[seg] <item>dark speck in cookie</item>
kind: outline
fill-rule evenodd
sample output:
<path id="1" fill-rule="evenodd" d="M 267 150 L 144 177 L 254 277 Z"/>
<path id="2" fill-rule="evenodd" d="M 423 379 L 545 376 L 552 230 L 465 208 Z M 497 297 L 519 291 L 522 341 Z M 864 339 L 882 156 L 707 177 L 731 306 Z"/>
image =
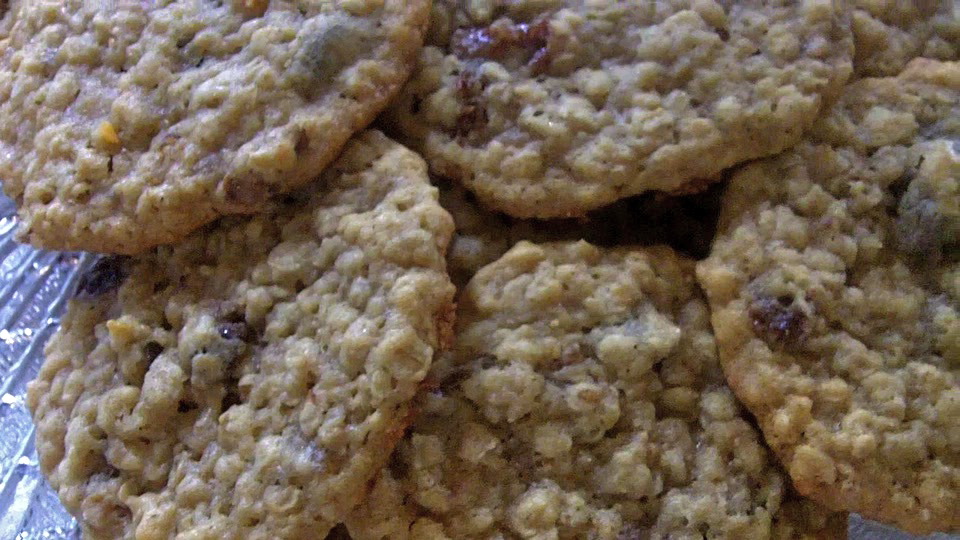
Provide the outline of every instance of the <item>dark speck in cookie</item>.
<path id="1" fill-rule="evenodd" d="M 145 356 L 148 362 L 152 362 L 154 360 L 163 352 L 164 348 L 162 345 L 155 341 L 149 341 L 144 345 L 143 350 Z"/>
<path id="2" fill-rule="evenodd" d="M 83 299 L 88 299 L 97 297 L 117 289 L 127 277 L 128 271 L 127 267 L 128 257 L 122 256 L 104 256 L 97 260 L 88 272 L 80 278 L 75 297 Z"/>
<path id="3" fill-rule="evenodd" d="M 224 339 L 229 340 L 250 341 L 253 337 L 254 333 L 245 322 L 228 322 L 224 323 L 221 323 L 217 328 L 219 335 Z"/>
<path id="4" fill-rule="evenodd" d="M 299 69 L 305 77 L 300 83 L 301 91 L 311 95 L 318 88 L 326 85 L 364 54 L 368 53 L 373 41 L 372 30 L 347 17 L 340 17 L 327 24 L 312 35 L 304 39 L 303 47 L 299 55 Z"/>
<path id="5" fill-rule="evenodd" d="M 750 310 L 754 331 L 772 347 L 778 349 L 791 349 L 802 345 L 810 330 L 808 317 L 802 309 L 792 298 L 788 297 L 773 298 L 769 297 L 761 297 L 753 301 Z"/>

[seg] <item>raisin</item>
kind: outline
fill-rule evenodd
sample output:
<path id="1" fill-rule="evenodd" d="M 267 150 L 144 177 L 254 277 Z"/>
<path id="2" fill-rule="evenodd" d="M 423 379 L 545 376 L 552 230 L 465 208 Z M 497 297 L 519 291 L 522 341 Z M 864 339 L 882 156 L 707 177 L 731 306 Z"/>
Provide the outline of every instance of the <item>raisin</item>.
<path id="1" fill-rule="evenodd" d="M 311 35 L 304 39 L 296 64 L 298 79 L 295 83 L 300 91 L 309 97 L 316 95 L 318 82 L 322 86 L 333 81 L 348 67 L 355 63 L 364 55 L 369 53 L 373 47 L 371 34 L 373 30 L 366 28 L 357 22 L 346 17 L 338 17 Z"/>
<path id="2" fill-rule="evenodd" d="M 481 354 L 476 361 L 476 365 L 482 370 L 490 369 L 498 365 L 498 360 L 496 356 L 488 354 Z"/>
<path id="3" fill-rule="evenodd" d="M 186 400 L 179 400 L 177 410 L 178 413 L 186 413 L 197 409 L 198 405 L 192 401 Z"/>
<path id="4" fill-rule="evenodd" d="M 91 268 L 80 278 L 75 296 L 79 298 L 88 299 L 97 297 L 116 290 L 128 276 L 128 270 L 129 257 L 123 256 L 103 256 L 97 260 Z"/>
<path id="5" fill-rule="evenodd" d="M 339 524 L 330 531 L 327 535 L 325 540 L 350 540 L 351 538 L 345 526 L 341 524 Z"/>
<path id="6" fill-rule="evenodd" d="M 495 40 L 489 29 L 485 28 L 472 28 L 470 29 L 459 29 L 454 32 L 452 39 L 452 48 L 455 54 L 460 57 L 476 58 L 477 57 L 490 57 L 491 53 L 495 50 Z"/>
<path id="7" fill-rule="evenodd" d="M 302 154 L 309 149 L 310 143 L 310 138 L 305 129 L 300 129 L 297 134 L 297 138 L 295 144 L 294 151 L 298 156 Z"/>
<path id="8" fill-rule="evenodd" d="M 467 104 L 462 109 L 456 120 L 455 134 L 459 137 L 465 137 L 478 128 L 486 125 L 488 119 L 486 111 L 484 108 L 474 104 Z"/>
<path id="9" fill-rule="evenodd" d="M 454 133 L 457 137 L 462 138 L 467 136 L 472 132 L 486 125 L 488 118 L 486 110 L 482 103 L 483 84 L 472 72 L 464 71 L 459 76 L 457 82 L 457 95 L 462 104 L 461 111 L 457 118 Z"/>
<path id="10" fill-rule="evenodd" d="M 148 341 L 143 347 L 143 352 L 148 362 L 152 362 L 154 360 L 163 352 L 164 348 L 162 345 L 155 341 Z"/>
<path id="11" fill-rule="evenodd" d="M 462 101 L 468 101 L 475 100 L 482 91 L 483 88 L 481 83 L 474 74 L 466 71 L 464 71 L 459 76 L 457 80 L 457 97 Z"/>
<path id="12" fill-rule="evenodd" d="M 547 20 L 544 19 L 533 25 L 519 24 L 520 34 L 520 45 L 527 50 L 530 55 L 530 57 L 527 63 L 533 75 L 538 75 L 544 73 L 551 62 L 553 54 L 549 46 L 549 25 Z"/>
<path id="13" fill-rule="evenodd" d="M 267 0 L 233 0 L 232 4 L 233 10 L 246 18 L 260 17 L 263 16 L 268 7 L 269 1 Z"/>
<path id="14" fill-rule="evenodd" d="M 224 394 L 221 403 L 220 412 L 225 412 L 235 405 L 242 403 L 242 397 L 239 390 L 238 379 L 231 378 L 225 381 L 224 386 Z"/>
<path id="15" fill-rule="evenodd" d="M 245 322 L 239 321 L 241 322 L 228 322 L 220 323 L 217 327 L 218 333 L 223 339 L 248 342 L 252 339 L 253 333 L 249 326 Z"/>
<path id="16" fill-rule="evenodd" d="M 750 306 L 749 311 L 755 333 L 763 339 L 770 346 L 777 349 L 794 349 L 802 345 L 810 333 L 810 322 L 808 317 L 801 307 L 790 296 L 782 296 L 778 298 L 762 297 L 754 300 Z"/>
<path id="17" fill-rule="evenodd" d="M 544 19 L 532 24 L 525 23 L 513 24 L 502 19 L 487 27 L 459 29 L 452 35 L 452 49 L 459 58 L 475 58 L 501 60 L 514 53 L 519 53 L 525 56 L 525 62 L 534 74 L 542 73 L 549 64 L 552 56 L 548 45 L 550 31 L 548 19 Z"/>
<path id="18" fill-rule="evenodd" d="M 262 205 L 275 194 L 275 189 L 270 185 L 256 172 L 250 171 L 245 174 L 237 176 L 230 176 L 224 179 L 222 186 L 225 201 L 239 209 L 251 209 Z"/>

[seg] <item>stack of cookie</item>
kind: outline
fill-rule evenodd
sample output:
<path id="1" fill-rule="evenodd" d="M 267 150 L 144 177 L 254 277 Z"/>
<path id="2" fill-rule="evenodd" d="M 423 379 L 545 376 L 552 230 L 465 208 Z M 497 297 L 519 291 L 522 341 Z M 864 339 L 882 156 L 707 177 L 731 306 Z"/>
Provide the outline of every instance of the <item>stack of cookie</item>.
<path id="1" fill-rule="evenodd" d="M 10 0 L 0 23 L 0 179 L 20 210 L 20 239 L 41 247 L 103 253 L 82 279 L 28 394 L 42 470 L 88 538 L 546 539 L 845 538 L 848 511 L 919 533 L 960 530 L 960 11 L 955 2 L 793 1 L 423 0 L 271 0 L 112 2 Z"/>

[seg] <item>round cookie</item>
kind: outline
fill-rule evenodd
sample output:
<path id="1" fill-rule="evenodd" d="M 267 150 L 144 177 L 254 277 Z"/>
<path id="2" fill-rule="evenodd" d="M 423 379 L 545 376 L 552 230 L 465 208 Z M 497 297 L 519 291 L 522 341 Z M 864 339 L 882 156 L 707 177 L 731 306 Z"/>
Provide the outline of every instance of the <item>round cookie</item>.
<path id="1" fill-rule="evenodd" d="M 854 511 L 915 533 L 960 529 L 960 333 L 960 63 L 916 60 L 897 78 L 864 79 L 848 87 L 838 104 L 817 123 L 808 140 L 782 155 L 746 166 L 735 174 L 723 198 L 721 220 L 711 256 L 698 267 L 698 276 L 710 299 L 721 361 L 730 385 L 759 422 L 767 442 L 785 464 L 799 492 L 835 509 Z"/>
<path id="2" fill-rule="evenodd" d="M 0 48 L 0 174 L 6 193 L 19 204 L 20 238 L 42 247 L 134 254 L 159 244 L 172 243 L 220 215 L 262 211 L 271 197 L 311 181 L 335 158 L 349 137 L 367 124 L 387 103 L 411 71 L 428 21 L 428 0 L 233 0 L 211 3 L 188 0 L 157 2 L 110 2 L 67 0 L 63 2 L 21 2 L 14 9 L 12 30 Z"/>
<path id="3" fill-rule="evenodd" d="M 795 143 L 814 119 L 824 100 L 837 93 L 851 72 L 852 43 L 848 11 L 842 3 L 817 0 L 801 2 L 725 2 L 676 0 L 648 3 L 576 0 L 459 2 L 447 0 L 436 5 L 428 45 L 420 54 L 419 67 L 387 114 L 397 136 L 424 154 L 433 172 L 463 182 L 485 206 L 519 217 L 574 217 L 627 196 L 650 190 L 672 191 L 709 178 L 735 163 L 775 153 Z"/>
<path id="4" fill-rule="evenodd" d="M 910 60 L 919 57 L 944 60 L 960 60 L 960 4 L 954 0 L 855 0 L 852 21 L 855 47 L 854 66 L 855 73 L 860 76 L 896 76 Z"/>
<path id="5" fill-rule="evenodd" d="M 314 190 L 252 219 L 227 218 L 174 247 L 162 247 L 138 258 L 104 257 L 81 282 L 58 331 L 46 347 L 46 361 L 28 391 L 27 403 L 33 412 L 41 468 L 89 538 L 322 538 L 357 503 L 411 420 L 410 404 L 449 328 L 454 289 L 444 271 L 444 251 L 454 228 L 449 215 L 438 205 L 436 190 L 428 184 L 425 163 L 415 154 L 373 131 L 351 141 Z"/>
<path id="6" fill-rule="evenodd" d="M 366 500 L 345 523 L 354 539 L 591 538 L 845 538 L 845 515 L 832 515 L 790 494 L 787 481 L 724 382 L 715 353 L 707 306 L 694 283 L 693 264 L 665 247 L 601 249 L 583 242 L 536 245 L 524 241 L 476 275 L 460 298 L 454 348 L 435 362 L 429 378 L 435 387 L 420 400 L 420 414 Z"/>

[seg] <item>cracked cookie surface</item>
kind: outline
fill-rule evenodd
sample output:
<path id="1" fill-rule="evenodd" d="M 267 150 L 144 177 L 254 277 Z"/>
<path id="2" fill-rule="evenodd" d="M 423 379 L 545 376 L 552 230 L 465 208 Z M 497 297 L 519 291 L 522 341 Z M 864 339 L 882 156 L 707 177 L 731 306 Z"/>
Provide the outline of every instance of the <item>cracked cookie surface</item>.
<path id="1" fill-rule="evenodd" d="M 0 45 L 0 174 L 6 193 L 17 201 L 22 224 L 19 237 L 41 247 L 131 254 L 176 241 L 221 215 L 261 211 L 272 197 L 314 180 L 354 133 L 364 128 L 391 98 L 412 69 L 428 20 L 428 0 L 260 0 L 128 2 L 69 0 L 65 2 L 19 2 L 12 4 L 10 34 Z"/>
<path id="2" fill-rule="evenodd" d="M 675 0 L 649 3 L 575 0 L 454 2 L 437 2 L 428 41 L 420 56 L 419 67 L 388 114 L 397 135 L 424 154 L 434 173 L 463 182 L 485 206 L 516 216 L 545 218 L 578 216 L 624 197 L 649 190 L 672 191 L 713 176 L 735 163 L 775 153 L 796 142 L 815 117 L 826 97 L 837 93 L 851 71 L 852 44 L 848 10 L 839 2 L 813 0 L 801 2 L 724 2 Z"/>
<path id="3" fill-rule="evenodd" d="M 35 420 L 41 469 L 89 538 L 322 538 L 358 501 L 410 421 L 410 404 L 448 330 L 454 290 L 444 270 L 444 251 L 454 228 L 449 215 L 439 205 L 421 158 L 376 132 L 367 132 L 351 142 L 315 188 L 252 219 L 226 218 L 174 247 L 162 247 L 138 258 L 104 257 L 84 276 L 57 333 L 46 347 L 46 359 L 26 398 Z"/>
<path id="4" fill-rule="evenodd" d="M 777 452 L 800 492 L 832 508 L 853 511 L 916 533 L 960 529 L 960 301 L 960 63 L 913 60 L 899 77 L 861 80 L 848 87 L 836 106 L 818 121 L 807 140 L 782 155 L 748 165 L 734 175 L 722 202 L 721 220 L 711 256 L 698 267 L 698 276 L 710 300 L 722 365 L 732 388 L 756 417 L 770 446 Z"/>
<path id="5" fill-rule="evenodd" d="M 581 241 L 538 245 L 522 242 L 476 275 L 460 298 L 455 342 L 450 354 L 441 355 L 428 378 L 433 388 L 420 399 L 420 414 L 366 500 L 346 523 L 355 539 L 622 538 L 844 538 L 846 530 L 845 514 L 831 515 L 795 495 L 725 383 L 716 356 L 706 303 L 694 282 L 693 264 L 665 247 L 601 249 Z"/>

